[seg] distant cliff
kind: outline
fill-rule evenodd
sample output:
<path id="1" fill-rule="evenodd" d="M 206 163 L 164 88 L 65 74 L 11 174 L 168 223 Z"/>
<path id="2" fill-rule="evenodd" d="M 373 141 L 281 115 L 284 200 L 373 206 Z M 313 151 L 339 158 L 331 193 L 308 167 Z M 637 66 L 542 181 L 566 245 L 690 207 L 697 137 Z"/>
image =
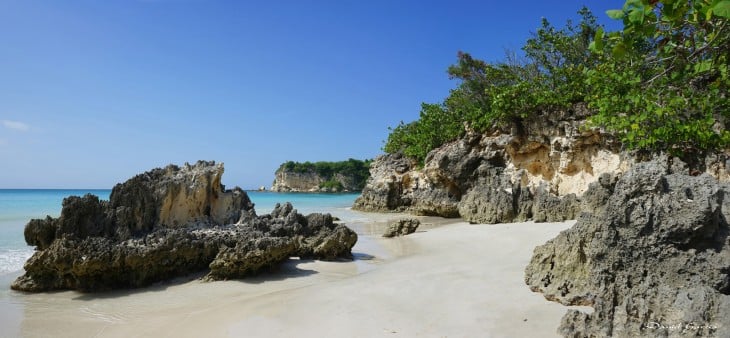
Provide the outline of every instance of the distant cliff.
<path id="1" fill-rule="evenodd" d="M 279 192 L 336 192 L 361 191 L 370 175 L 369 169 L 371 160 L 364 161 L 352 159 L 346 161 L 336 162 L 304 162 L 304 163 L 289 161 L 284 163 L 277 169 L 271 190 Z"/>

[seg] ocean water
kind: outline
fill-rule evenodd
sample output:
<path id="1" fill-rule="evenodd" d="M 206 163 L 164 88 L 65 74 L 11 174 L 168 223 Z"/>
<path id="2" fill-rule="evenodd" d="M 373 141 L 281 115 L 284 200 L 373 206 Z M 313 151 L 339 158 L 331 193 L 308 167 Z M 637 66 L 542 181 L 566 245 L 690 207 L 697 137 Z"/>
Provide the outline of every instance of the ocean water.
<path id="1" fill-rule="evenodd" d="M 87 193 L 95 194 L 101 199 L 108 200 L 111 190 L 64 190 L 42 189 L 0 189 L 0 277 L 11 274 L 15 275 L 22 267 L 24 263 L 33 253 L 33 247 L 28 246 L 25 242 L 23 232 L 26 223 L 32 218 L 43 218 L 47 215 L 57 218 L 60 214 L 63 198 L 73 195 L 81 196 Z M 249 196 L 254 204 L 256 212 L 260 215 L 271 212 L 277 203 L 290 202 L 300 213 L 305 214 L 316 212 L 323 212 L 330 213 L 344 220 L 353 220 L 354 214 L 349 212 L 349 208 L 353 203 L 358 194 L 323 194 L 301 193 L 283 193 L 248 191 Z"/>

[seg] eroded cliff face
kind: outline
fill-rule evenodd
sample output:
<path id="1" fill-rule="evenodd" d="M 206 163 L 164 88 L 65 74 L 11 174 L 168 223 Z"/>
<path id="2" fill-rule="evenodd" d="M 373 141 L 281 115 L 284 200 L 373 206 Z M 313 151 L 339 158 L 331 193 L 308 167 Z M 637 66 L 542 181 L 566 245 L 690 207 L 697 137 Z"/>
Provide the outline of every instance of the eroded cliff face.
<path id="1" fill-rule="evenodd" d="M 617 175 L 629 166 L 630 158 L 622 155 L 613 139 L 597 130 L 583 129 L 587 112 L 582 106 L 576 106 L 573 110 L 559 113 L 523 123 L 509 133 L 480 134 L 469 133 L 464 137 L 434 150 L 428 155 L 422 169 L 398 154 L 381 156 L 371 165 L 371 178 L 353 207 L 360 210 L 386 211 L 393 210 L 448 217 L 461 217 L 469 221 L 486 223 L 507 222 L 531 219 L 542 221 L 574 219 L 580 208 L 580 198 L 591 184 L 603 174 Z"/>
<path id="2" fill-rule="evenodd" d="M 248 195 L 238 187 L 227 191 L 221 183 L 223 164 L 200 161 L 194 165 L 174 166 L 148 171 L 114 187 L 109 201 L 101 201 L 95 195 L 73 196 L 64 199 L 60 218 L 33 219 L 25 227 L 25 241 L 38 249 L 25 265 L 25 273 L 12 284 L 13 289 L 32 292 L 62 289 L 92 291 L 141 286 L 198 271 L 210 270 L 206 278 L 212 280 L 244 277 L 275 265 L 292 256 L 327 259 L 351 256 L 350 251 L 358 236 L 344 225 L 334 223 L 330 215 L 312 214 L 305 217 L 297 212 L 291 204 L 278 205 L 270 215 L 257 216 Z"/>
<path id="3" fill-rule="evenodd" d="M 327 178 L 312 171 L 303 172 L 299 172 L 282 169 L 278 169 L 275 174 L 275 178 L 270 191 L 281 192 L 345 192 L 358 191 L 360 188 L 357 181 L 354 177 L 338 173 L 333 174 L 331 178 Z M 325 182 L 339 182 L 339 187 L 334 187 L 322 186 Z"/>
<path id="4" fill-rule="evenodd" d="M 399 154 L 381 155 L 371 164 L 371 177 L 352 208 L 365 211 L 405 211 L 417 214 L 462 218 L 474 223 L 492 223 L 530 220 L 541 221 L 559 221 L 576 218 L 583 205 L 595 205 L 594 196 L 584 196 L 590 184 L 598 181 L 601 176 L 616 177 L 638 162 L 632 154 L 620 151 L 620 146 L 613 137 L 598 130 L 585 128 L 585 119 L 589 113 L 584 106 L 577 105 L 570 110 L 535 116 L 533 120 L 524 121 L 508 132 L 496 132 L 492 134 L 467 133 L 463 138 L 446 144 L 429 153 L 422 168 Z M 730 166 L 725 155 L 714 155 L 706 158 L 705 171 L 721 181 L 729 181 L 728 170 Z"/>
<path id="5" fill-rule="evenodd" d="M 320 192 L 320 185 L 327 180 L 325 178 L 313 172 L 303 172 L 305 173 L 283 170 L 277 170 L 275 174 L 275 179 L 270 190 L 278 192 Z"/>

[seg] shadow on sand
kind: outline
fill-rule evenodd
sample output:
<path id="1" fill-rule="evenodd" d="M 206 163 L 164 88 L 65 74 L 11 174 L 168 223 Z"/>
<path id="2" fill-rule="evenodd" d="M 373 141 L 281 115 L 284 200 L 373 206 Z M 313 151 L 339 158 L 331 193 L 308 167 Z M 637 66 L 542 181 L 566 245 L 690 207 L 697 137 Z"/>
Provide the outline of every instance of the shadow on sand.
<path id="1" fill-rule="evenodd" d="M 203 282 L 202 279 L 209 271 L 202 271 L 200 272 L 191 274 L 152 284 L 144 287 L 87 293 L 76 291 L 77 295 L 72 299 L 82 301 L 91 301 L 101 299 L 107 299 L 120 298 L 148 292 L 159 292 L 167 290 L 170 287 L 192 282 L 207 283 L 213 284 L 217 281 Z M 274 267 L 261 271 L 255 275 L 250 276 L 238 279 L 230 279 L 230 281 L 237 281 L 246 284 L 260 284 L 273 281 L 281 281 L 294 278 L 298 278 L 310 276 L 320 273 L 315 270 L 299 268 L 303 264 L 315 262 L 313 259 L 301 259 L 293 257 Z M 355 261 L 367 261 L 375 259 L 377 257 L 363 253 L 353 253 L 353 259 L 341 259 L 330 261 L 328 263 L 344 264 L 351 263 Z M 48 293 L 67 292 L 69 291 L 53 291 Z"/>

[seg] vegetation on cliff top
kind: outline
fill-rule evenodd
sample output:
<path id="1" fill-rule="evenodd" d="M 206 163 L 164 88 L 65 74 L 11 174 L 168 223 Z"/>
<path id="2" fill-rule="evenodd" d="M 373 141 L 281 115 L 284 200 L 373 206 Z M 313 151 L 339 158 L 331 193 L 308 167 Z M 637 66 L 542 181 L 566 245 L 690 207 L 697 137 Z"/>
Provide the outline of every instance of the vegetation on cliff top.
<path id="1" fill-rule="evenodd" d="M 352 178 L 358 190 L 361 190 L 365 185 L 366 180 L 370 177 L 369 168 L 372 160 L 357 160 L 351 158 L 345 161 L 333 162 L 322 161 L 316 162 L 300 162 L 288 161 L 282 164 L 277 171 L 285 170 L 289 172 L 304 173 L 313 173 L 326 179 L 319 187 L 335 191 L 341 191 L 344 187 L 342 183 L 335 178 L 337 174 Z"/>
<path id="2" fill-rule="evenodd" d="M 488 63 L 474 58 L 467 53 L 459 52 L 457 63 L 448 68 L 449 77 L 459 80 L 458 85 L 441 104 L 423 104 L 419 120 L 393 127 L 383 149 L 389 153 L 399 152 L 423 162 L 428 152 L 463 135 L 467 129 L 483 132 L 519 128 L 523 121 L 539 113 L 570 109 L 576 103 L 587 103 L 593 114 L 588 119 L 588 127 L 598 127 L 615 134 L 626 148 L 647 151 L 668 151 L 676 155 L 703 154 L 709 150 L 727 148 L 730 144 L 730 134 L 724 124 L 730 120 L 730 105 L 728 101 L 730 50 L 730 0 L 692 1 L 666 0 L 627 0 L 623 8 L 606 12 L 611 18 L 623 20 L 624 30 L 616 32 L 606 32 L 587 8 L 580 9 L 581 20 L 577 25 L 569 21 L 564 28 L 557 29 L 544 19 L 541 26 L 522 48 L 523 58 L 509 53 L 504 62 Z"/>

